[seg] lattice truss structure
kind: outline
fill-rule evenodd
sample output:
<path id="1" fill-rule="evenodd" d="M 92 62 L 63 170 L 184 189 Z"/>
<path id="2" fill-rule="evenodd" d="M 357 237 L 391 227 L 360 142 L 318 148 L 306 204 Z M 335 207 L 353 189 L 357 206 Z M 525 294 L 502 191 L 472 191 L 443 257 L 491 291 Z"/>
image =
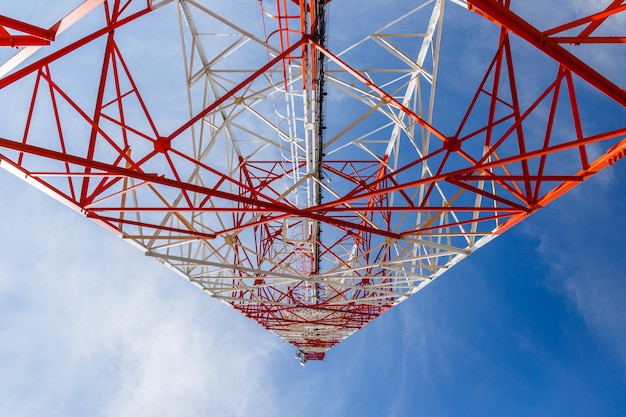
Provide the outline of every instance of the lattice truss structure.
<path id="1" fill-rule="evenodd" d="M 0 17 L 0 44 L 19 48 L 2 48 L 0 71 L 0 165 L 158 259 L 216 298 L 222 300 L 298 348 L 300 359 L 323 359 L 326 351 L 391 307 L 408 298 L 490 240 L 622 156 L 626 147 L 626 96 L 623 79 L 606 56 L 624 56 L 626 1 L 595 2 L 580 10 L 558 4 L 559 18 L 532 9 L 528 2 L 419 0 L 355 5 L 344 0 L 170 1 L 87 0 L 47 30 L 28 21 L 28 15 Z M 434 112 L 439 64 L 449 62 L 450 86 L 441 83 Z M 457 56 L 474 48 L 474 58 L 459 62 Z"/>

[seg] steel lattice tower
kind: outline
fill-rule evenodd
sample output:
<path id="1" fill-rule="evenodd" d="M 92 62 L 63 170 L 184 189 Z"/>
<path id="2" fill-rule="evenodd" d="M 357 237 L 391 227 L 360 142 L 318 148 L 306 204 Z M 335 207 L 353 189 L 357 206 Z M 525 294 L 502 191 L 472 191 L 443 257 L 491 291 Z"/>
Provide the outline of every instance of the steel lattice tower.
<path id="1" fill-rule="evenodd" d="M 47 30 L 15 16 L 0 16 L 0 45 L 4 46 L 0 71 L 0 165 L 138 248 L 295 346 L 300 360 L 323 359 L 326 351 L 388 309 L 400 303 L 498 235 L 623 156 L 626 149 L 626 93 L 602 51 L 624 55 L 626 0 L 604 1 L 577 12 L 561 1 L 559 19 L 508 0 L 428 0 L 353 9 L 341 0 L 218 1 L 214 0 L 87 0 Z M 481 71 L 476 83 L 461 89 L 439 84 L 444 93 L 435 93 L 439 69 L 464 47 L 480 48 L 475 60 L 455 69 L 461 84 L 465 73 Z M 445 43 L 447 33 L 457 31 L 458 19 L 475 28 L 468 36 Z M 364 10 L 375 14 L 362 20 Z"/>

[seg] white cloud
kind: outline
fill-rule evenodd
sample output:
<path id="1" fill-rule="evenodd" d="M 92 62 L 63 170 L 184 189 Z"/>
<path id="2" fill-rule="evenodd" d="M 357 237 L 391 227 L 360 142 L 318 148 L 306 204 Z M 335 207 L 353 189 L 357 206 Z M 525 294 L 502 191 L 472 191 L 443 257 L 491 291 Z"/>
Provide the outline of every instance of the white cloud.
<path id="1" fill-rule="evenodd" d="M 165 415 L 273 415 L 271 374 L 268 370 L 273 356 L 281 344 L 278 339 L 235 311 L 212 299 L 159 264 L 69 210 L 2 172 L 0 194 L 15 196 L 1 208 L 4 218 L 9 218 L 0 243 L 3 268 L 0 283 L 0 369 L 0 415 L 92 415 L 94 410 L 110 416 Z"/>
<path id="2" fill-rule="evenodd" d="M 607 348 L 616 352 L 621 357 L 626 369 L 626 336 L 623 330 L 626 326 L 626 283 L 623 232 L 626 228 L 623 216 L 614 216 L 624 210 L 623 188 L 619 178 L 623 178 L 623 171 L 617 168 L 599 174 L 592 180 L 571 192 L 553 207 L 544 209 L 552 226 L 547 229 L 544 222 L 535 222 L 525 225 L 523 230 L 540 240 L 538 252 L 544 259 L 549 268 L 547 285 L 552 289 L 568 297 L 593 331 L 604 341 Z"/>

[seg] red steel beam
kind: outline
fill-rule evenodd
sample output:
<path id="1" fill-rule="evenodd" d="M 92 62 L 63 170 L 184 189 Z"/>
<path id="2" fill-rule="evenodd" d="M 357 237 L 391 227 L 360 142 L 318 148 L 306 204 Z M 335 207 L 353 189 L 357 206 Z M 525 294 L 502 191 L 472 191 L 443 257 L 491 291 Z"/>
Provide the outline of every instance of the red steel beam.
<path id="1" fill-rule="evenodd" d="M 103 0 L 86 0 L 73 10 L 71 12 L 48 29 L 52 37 L 51 40 L 55 40 L 57 36 L 81 19 L 96 7 L 105 1 Z M 26 45 L 16 54 L 8 60 L 0 65 L 0 78 L 7 74 L 23 62 L 44 45 L 39 44 Z M 4 35 L 8 37 L 8 32 L 4 31 Z"/>
<path id="2" fill-rule="evenodd" d="M 157 175 L 111 165 L 94 160 L 73 155 L 66 154 L 48 149 L 0 138 L 0 148 L 4 148 L 66 162 L 117 175 L 125 176 L 186 191 L 209 195 L 213 197 L 243 203 L 257 211 L 268 212 L 279 212 L 298 217 L 305 217 L 330 224 L 342 229 L 355 229 L 390 238 L 399 239 L 401 235 L 396 233 L 345 221 L 340 219 L 326 216 L 309 210 L 299 209 L 279 203 L 268 202 L 205 187 L 187 183 Z M 68 196 L 62 195 L 74 204 L 80 205 L 78 201 L 71 201 Z"/>
<path id="3" fill-rule="evenodd" d="M 0 32 L 0 46 L 6 46 L 18 48 L 18 47 L 33 46 L 45 46 L 50 45 L 50 41 L 40 38 L 32 36 L 24 35 L 13 36 L 9 35 L 4 37 Z M 2 27 L 0 27 L 0 31 L 2 31 Z"/>
<path id="4" fill-rule="evenodd" d="M 55 39 L 55 32 L 50 29 L 45 29 L 23 22 L 4 16 L 0 16 L 0 27 L 10 28 L 21 32 L 30 35 L 29 38 L 32 37 L 37 38 L 44 41 L 48 44 Z M 19 36 L 15 37 L 19 39 Z"/>
<path id="5" fill-rule="evenodd" d="M 618 5 L 624 0 L 617 0 L 603 11 L 588 16 L 556 27 L 543 32 L 546 36 L 551 36 L 589 23 L 589 26 L 578 35 L 581 37 L 588 37 L 606 18 L 610 16 L 626 10 L 626 4 L 622 5 Z"/>
<path id="6" fill-rule="evenodd" d="M 0 89 L 1 89 L 23 78 L 45 66 L 78 49 L 100 37 L 105 35 L 150 12 L 151 8 L 145 8 L 133 14 L 100 29 L 53 53 L 15 72 L 0 79 Z"/>
<path id="7" fill-rule="evenodd" d="M 496 22 L 532 45 L 571 71 L 609 97 L 626 108 L 626 91 L 603 76 L 581 60 L 566 50 L 553 39 L 549 37 L 504 6 L 494 0 L 471 0 L 470 9 L 476 7 Z"/>

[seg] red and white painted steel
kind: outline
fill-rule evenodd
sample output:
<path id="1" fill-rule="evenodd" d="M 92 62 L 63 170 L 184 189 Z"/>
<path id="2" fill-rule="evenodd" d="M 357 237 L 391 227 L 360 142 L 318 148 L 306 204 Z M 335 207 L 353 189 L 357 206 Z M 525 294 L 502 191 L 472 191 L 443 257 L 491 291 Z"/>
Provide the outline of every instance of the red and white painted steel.
<path id="1" fill-rule="evenodd" d="M 300 360 L 323 359 L 326 351 L 391 307 L 408 298 L 497 235 L 623 156 L 626 146 L 626 92 L 619 81 L 600 74 L 602 65 L 577 50 L 587 45 L 612 47 L 625 42 L 624 26 L 610 24 L 625 15 L 626 1 L 616 0 L 548 29 L 538 29 L 507 0 L 401 2 L 374 16 L 363 16 L 368 9 L 339 12 L 341 0 L 209 1 L 194 0 L 132 1 L 87 0 L 47 30 L 9 16 L 0 16 L 0 44 L 20 48 L 0 65 L 0 165 L 142 249 L 210 294 L 227 303 L 298 348 Z M 480 27 L 475 42 L 492 53 L 484 64 L 484 76 L 459 99 L 466 106 L 459 123 L 449 119 L 445 101 L 435 94 L 440 63 L 457 52 L 441 48 L 443 32 L 456 23 L 443 18 L 445 7 Z M 615 115 L 608 122 L 593 116 L 599 105 Z"/>

